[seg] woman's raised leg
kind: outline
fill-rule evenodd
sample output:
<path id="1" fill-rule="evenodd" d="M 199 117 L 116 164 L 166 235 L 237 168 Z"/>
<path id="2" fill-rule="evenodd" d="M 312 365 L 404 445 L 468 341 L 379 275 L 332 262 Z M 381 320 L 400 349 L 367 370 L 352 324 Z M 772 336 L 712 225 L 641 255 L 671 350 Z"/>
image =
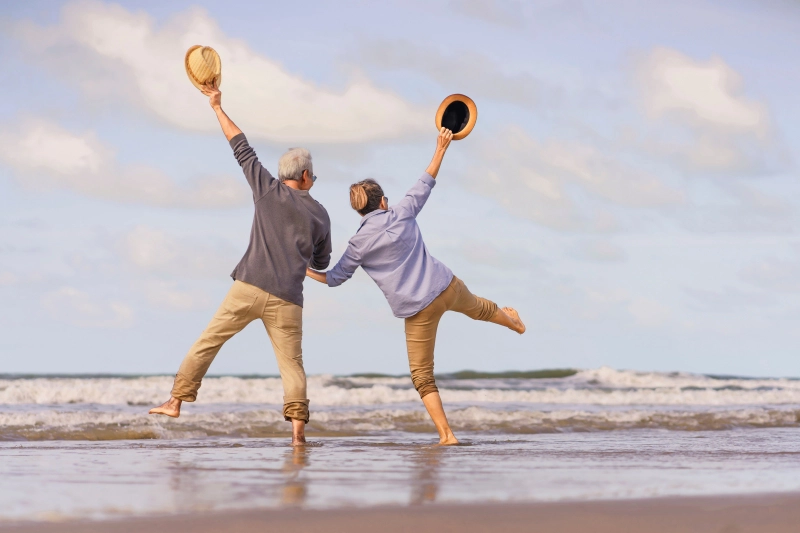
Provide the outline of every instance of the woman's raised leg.
<path id="1" fill-rule="evenodd" d="M 449 309 L 466 315 L 475 320 L 485 321 L 504 326 L 520 334 L 524 333 L 527 329 L 521 320 L 517 311 L 510 307 L 499 308 L 495 303 L 489 300 L 473 295 L 462 281 L 458 278 L 454 278 L 453 288 L 456 290 L 457 296 L 453 304 Z"/>

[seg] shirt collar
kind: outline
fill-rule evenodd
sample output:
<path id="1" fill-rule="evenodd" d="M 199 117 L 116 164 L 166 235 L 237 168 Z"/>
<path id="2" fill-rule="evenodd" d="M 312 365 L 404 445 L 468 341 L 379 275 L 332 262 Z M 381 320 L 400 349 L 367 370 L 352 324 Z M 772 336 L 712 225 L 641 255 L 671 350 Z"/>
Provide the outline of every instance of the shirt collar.
<path id="1" fill-rule="evenodd" d="M 365 224 L 367 220 L 378 214 L 389 212 L 386 210 L 376 209 L 378 210 L 373 211 L 362 217 L 359 227 L 359 230 Z"/>

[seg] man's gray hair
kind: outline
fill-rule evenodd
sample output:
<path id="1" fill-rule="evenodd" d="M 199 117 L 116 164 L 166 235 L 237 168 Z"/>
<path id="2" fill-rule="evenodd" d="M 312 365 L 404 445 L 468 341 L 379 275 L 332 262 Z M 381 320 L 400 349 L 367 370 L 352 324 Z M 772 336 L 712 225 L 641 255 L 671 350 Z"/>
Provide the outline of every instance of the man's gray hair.
<path id="1" fill-rule="evenodd" d="M 304 170 L 308 170 L 309 174 L 313 175 L 313 167 L 312 158 L 310 152 L 303 148 L 291 148 L 279 158 L 278 171 L 278 176 L 281 181 L 301 181 Z"/>

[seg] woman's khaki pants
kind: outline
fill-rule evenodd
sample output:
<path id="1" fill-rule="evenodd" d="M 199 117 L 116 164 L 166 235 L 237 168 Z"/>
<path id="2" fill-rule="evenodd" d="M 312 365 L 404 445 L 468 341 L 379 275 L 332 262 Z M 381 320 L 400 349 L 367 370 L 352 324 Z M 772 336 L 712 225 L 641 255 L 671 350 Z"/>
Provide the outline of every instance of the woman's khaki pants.
<path id="1" fill-rule="evenodd" d="M 252 321 L 261 319 L 271 340 L 281 376 L 284 390 L 284 401 L 283 414 L 286 420 L 295 419 L 308 422 L 309 416 L 306 380 L 302 359 L 302 308 L 249 284 L 236 280 L 206 329 L 192 347 L 184 359 L 176 376 L 172 392 L 172 397 L 189 402 L 195 401 L 202 379 L 223 344 Z"/>
<path id="2" fill-rule="evenodd" d="M 462 313 L 475 320 L 488 321 L 493 317 L 498 307 L 495 303 L 473 295 L 462 281 L 454 276 L 449 286 L 430 304 L 417 314 L 405 319 L 405 329 L 408 355 L 412 381 L 421 398 L 438 390 L 434 377 L 434 350 L 438 326 L 441 318 L 446 311 L 454 311 Z"/>

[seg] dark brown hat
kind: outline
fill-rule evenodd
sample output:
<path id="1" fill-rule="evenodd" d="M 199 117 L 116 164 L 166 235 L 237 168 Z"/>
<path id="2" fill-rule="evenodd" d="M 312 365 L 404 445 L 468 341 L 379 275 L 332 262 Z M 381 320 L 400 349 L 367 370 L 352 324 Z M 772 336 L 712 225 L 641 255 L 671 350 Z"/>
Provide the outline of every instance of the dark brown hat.
<path id="1" fill-rule="evenodd" d="M 451 130 L 453 133 L 453 140 L 459 140 L 465 138 L 472 130 L 477 120 L 477 108 L 473 100 L 462 94 L 453 94 L 444 99 L 440 105 L 436 114 L 435 123 L 438 131 L 443 127 Z"/>

